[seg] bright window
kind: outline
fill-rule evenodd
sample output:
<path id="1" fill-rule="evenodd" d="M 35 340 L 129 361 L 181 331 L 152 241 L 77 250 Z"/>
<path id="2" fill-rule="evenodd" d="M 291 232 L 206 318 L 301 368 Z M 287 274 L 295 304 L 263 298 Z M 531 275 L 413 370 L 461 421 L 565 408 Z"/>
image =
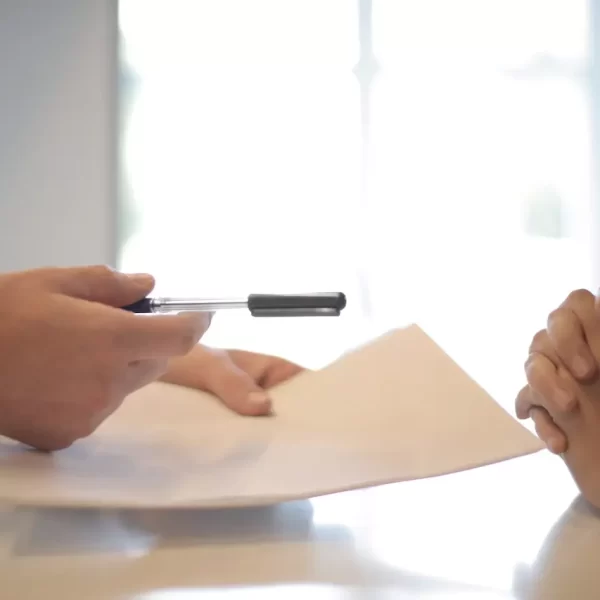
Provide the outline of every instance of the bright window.
<path id="1" fill-rule="evenodd" d="M 366 336 L 416 320 L 508 408 L 521 381 L 521 366 L 530 336 L 570 289 L 591 286 L 589 98 L 585 75 L 588 63 L 587 3 L 582 0 L 373 0 L 121 0 L 123 86 L 122 269 L 153 271 L 163 295 L 239 296 L 252 292 L 345 291 L 349 300 L 348 313 L 338 320 L 254 320 L 246 314 L 220 314 L 206 340 L 211 344 L 242 347 L 281 354 L 311 366 L 321 366 Z"/>

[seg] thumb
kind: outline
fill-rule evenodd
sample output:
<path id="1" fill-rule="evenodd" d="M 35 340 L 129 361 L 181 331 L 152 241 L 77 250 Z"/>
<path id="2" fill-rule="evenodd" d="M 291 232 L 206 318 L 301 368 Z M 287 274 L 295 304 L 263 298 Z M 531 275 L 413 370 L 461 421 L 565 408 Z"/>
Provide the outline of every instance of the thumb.
<path id="1" fill-rule="evenodd" d="M 272 407 L 272 403 L 266 391 L 259 386 L 252 377 L 235 365 L 226 354 L 210 366 L 211 371 L 205 382 L 205 390 L 214 394 L 229 408 L 239 414 L 247 416 L 258 416 L 270 414 Z"/>
<path id="2" fill-rule="evenodd" d="M 116 307 L 128 305 L 144 297 L 151 292 L 154 287 L 154 278 L 147 274 L 138 274 L 130 275 L 117 272 L 106 266 L 76 267 L 78 268 L 53 269 L 48 273 L 49 281 L 56 291 L 72 297 Z"/>
<path id="3" fill-rule="evenodd" d="M 567 451 L 568 441 L 563 431 L 555 424 L 552 418 L 546 410 L 538 407 L 533 407 L 530 412 L 530 416 L 534 423 L 536 432 L 538 436 L 546 445 L 549 450 L 555 454 L 561 454 Z"/>

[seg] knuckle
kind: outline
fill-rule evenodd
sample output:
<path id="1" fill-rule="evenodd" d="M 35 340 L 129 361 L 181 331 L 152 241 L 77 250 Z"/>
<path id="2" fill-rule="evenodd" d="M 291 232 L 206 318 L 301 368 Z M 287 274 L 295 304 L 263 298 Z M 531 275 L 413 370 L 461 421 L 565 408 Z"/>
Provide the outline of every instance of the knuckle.
<path id="1" fill-rule="evenodd" d="M 559 308 L 552 310 L 549 314 L 547 319 L 547 323 L 548 327 L 552 326 L 568 317 L 568 311 L 563 307 L 559 307 Z"/>
<path id="2" fill-rule="evenodd" d="M 112 281 L 115 276 L 114 272 L 110 268 L 105 265 L 95 265 L 87 267 L 70 269 L 65 274 L 64 283 L 67 287 L 69 292 L 73 292 L 84 298 L 92 299 L 96 297 L 99 289 L 101 290 L 107 287 L 112 287 Z"/>
<path id="3" fill-rule="evenodd" d="M 527 381 L 529 385 L 535 384 L 537 382 L 539 370 L 539 360 L 537 355 L 530 355 L 527 359 L 524 364 L 524 370 Z"/>
<path id="4" fill-rule="evenodd" d="M 584 289 L 578 289 L 578 290 L 570 292 L 562 306 L 579 307 L 586 304 L 591 303 L 593 304 L 595 298 L 593 294 L 588 290 Z"/>
<path id="5" fill-rule="evenodd" d="M 535 354 L 529 356 L 525 363 L 524 368 L 527 379 L 529 384 L 535 387 L 539 380 L 541 376 L 541 372 L 539 356 Z"/>
<path id="6" fill-rule="evenodd" d="M 95 265 L 90 268 L 90 272 L 93 277 L 100 279 L 107 280 L 116 278 L 116 273 L 109 266 L 105 265 Z"/>
<path id="7" fill-rule="evenodd" d="M 529 349 L 530 354 L 537 352 L 541 349 L 545 348 L 548 343 L 548 334 L 546 329 L 542 329 L 535 334 L 532 339 Z"/>

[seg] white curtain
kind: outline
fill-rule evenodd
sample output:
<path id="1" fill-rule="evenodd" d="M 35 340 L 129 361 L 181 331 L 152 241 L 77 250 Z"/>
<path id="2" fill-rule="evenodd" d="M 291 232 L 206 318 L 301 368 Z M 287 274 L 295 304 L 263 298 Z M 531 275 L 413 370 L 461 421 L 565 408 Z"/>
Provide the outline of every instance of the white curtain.
<path id="1" fill-rule="evenodd" d="M 128 101 L 123 103 L 123 213 L 129 217 L 121 250 L 121 267 L 131 271 L 148 270 L 158 275 L 160 295 L 237 296 L 253 292 L 345 291 L 349 301 L 347 313 L 338 320 L 254 320 L 246 314 L 219 314 L 207 339 L 209 343 L 273 352 L 316 368 L 376 332 L 417 321 L 460 363 L 508 407 L 521 381 L 521 367 L 530 337 L 568 290 L 591 286 L 589 91 L 587 85 L 589 18 L 584 0 L 144 0 L 121 0 L 122 55 Z"/>

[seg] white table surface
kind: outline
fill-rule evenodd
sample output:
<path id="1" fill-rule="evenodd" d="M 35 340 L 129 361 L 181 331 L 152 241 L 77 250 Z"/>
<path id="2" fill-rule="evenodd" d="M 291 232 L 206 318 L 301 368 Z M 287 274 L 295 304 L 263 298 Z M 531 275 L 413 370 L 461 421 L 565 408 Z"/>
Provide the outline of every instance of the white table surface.
<path id="1" fill-rule="evenodd" d="M 600 597 L 600 519 L 579 497 L 561 460 L 544 453 L 439 479 L 401 484 L 268 508 L 210 511 L 150 511 L 36 510 L 5 507 L 0 513 L 0 599 L 37 599 L 119 600 L 258 599 L 360 600 L 417 599 L 432 600 L 530 598 L 583 600 Z"/>

